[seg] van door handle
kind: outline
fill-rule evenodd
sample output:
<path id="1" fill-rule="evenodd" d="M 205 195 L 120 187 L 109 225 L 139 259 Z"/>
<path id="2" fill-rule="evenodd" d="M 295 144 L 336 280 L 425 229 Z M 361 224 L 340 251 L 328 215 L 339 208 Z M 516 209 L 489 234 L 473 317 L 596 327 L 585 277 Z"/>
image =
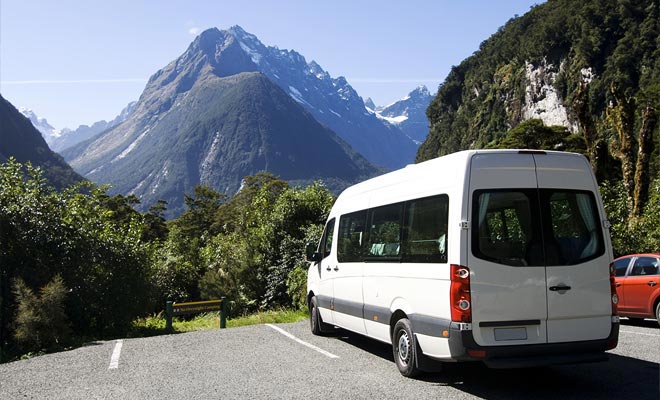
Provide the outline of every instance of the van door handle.
<path id="1" fill-rule="evenodd" d="M 548 289 L 551 291 L 566 291 L 571 289 L 571 287 L 569 286 L 553 286 Z"/>
<path id="2" fill-rule="evenodd" d="M 326 271 L 331 271 L 331 267 L 329 266 L 327 266 Z"/>
<path id="3" fill-rule="evenodd" d="M 654 281 L 649 281 L 647 284 L 652 287 L 658 284 Z"/>
<path id="4" fill-rule="evenodd" d="M 339 270 L 338 266 L 336 266 L 332 269 L 334 269 L 334 271 L 338 271 Z"/>

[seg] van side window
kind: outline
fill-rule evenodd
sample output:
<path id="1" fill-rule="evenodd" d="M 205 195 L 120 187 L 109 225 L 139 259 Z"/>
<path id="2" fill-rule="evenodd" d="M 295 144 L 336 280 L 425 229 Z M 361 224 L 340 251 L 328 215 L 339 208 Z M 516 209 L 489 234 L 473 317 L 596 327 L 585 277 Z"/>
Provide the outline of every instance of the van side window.
<path id="1" fill-rule="evenodd" d="M 338 262 L 357 262 L 362 261 L 366 239 L 366 224 L 367 210 L 341 215 L 339 225 L 338 248 Z"/>
<path id="2" fill-rule="evenodd" d="M 328 222 L 325 229 L 321 245 L 321 249 L 318 250 L 323 254 L 323 258 L 329 256 L 332 248 L 333 236 L 334 230 L 335 220 L 334 218 Z"/>
<path id="3" fill-rule="evenodd" d="M 407 232 L 404 244 L 404 250 L 405 260 L 411 262 L 438 262 L 443 263 L 447 262 L 448 195 L 442 195 L 406 202 L 406 218 L 404 226 Z"/>
<path id="4" fill-rule="evenodd" d="M 372 209 L 370 213 L 369 238 L 367 246 L 368 251 L 367 256 L 371 258 L 374 257 L 384 258 L 391 257 L 399 257 L 401 253 L 401 229 L 403 210 L 403 203 L 398 203 Z"/>

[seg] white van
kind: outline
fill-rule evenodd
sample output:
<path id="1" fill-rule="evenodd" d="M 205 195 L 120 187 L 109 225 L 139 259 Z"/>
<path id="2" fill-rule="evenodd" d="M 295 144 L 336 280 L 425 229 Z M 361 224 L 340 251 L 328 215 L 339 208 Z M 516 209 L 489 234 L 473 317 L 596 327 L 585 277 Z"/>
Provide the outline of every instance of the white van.
<path id="1" fill-rule="evenodd" d="M 393 345 L 395 363 L 403 375 L 412 376 L 440 365 L 434 361 L 482 361 L 494 369 L 607 360 L 606 350 L 616 347 L 619 330 L 609 228 L 595 178 L 586 157 L 571 153 L 529 150 L 477 150 L 456 153 L 414 165 L 363 182 L 346 189 L 335 201 L 319 245 L 308 246 L 308 300 L 312 333 L 325 334 L 337 326 Z"/>

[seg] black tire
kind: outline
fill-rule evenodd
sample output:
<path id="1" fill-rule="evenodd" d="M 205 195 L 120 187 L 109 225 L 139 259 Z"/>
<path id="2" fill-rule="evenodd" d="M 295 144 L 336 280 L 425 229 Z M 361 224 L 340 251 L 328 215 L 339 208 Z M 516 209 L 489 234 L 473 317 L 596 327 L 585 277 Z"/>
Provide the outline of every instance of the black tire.
<path id="1" fill-rule="evenodd" d="M 310 300 L 309 304 L 310 326 L 311 332 L 315 335 L 322 336 L 333 331 L 333 326 L 323 322 L 318 309 L 317 300 L 315 295 Z"/>
<path id="2" fill-rule="evenodd" d="M 413 333 L 410 321 L 406 318 L 402 318 L 395 323 L 392 338 L 393 356 L 398 369 L 401 374 L 406 377 L 413 377 L 418 375 L 422 372 L 417 368 L 417 360 L 416 347 L 417 349 L 416 339 Z"/>
<path id="3" fill-rule="evenodd" d="M 656 304 L 656 308 L 655 312 L 656 318 L 658 325 L 660 325 L 660 302 L 658 302 L 657 306 Z"/>

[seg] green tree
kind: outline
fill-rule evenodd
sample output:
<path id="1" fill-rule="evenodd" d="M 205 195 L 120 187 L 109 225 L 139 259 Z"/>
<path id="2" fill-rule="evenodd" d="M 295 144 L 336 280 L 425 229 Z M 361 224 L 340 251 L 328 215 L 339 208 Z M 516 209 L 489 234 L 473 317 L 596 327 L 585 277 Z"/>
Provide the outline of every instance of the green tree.
<path id="1" fill-rule="evenodd" d="M 73 335 L 105 335 L 124 332 L 134 318 L 149 309 L 151 292 L 148 271 L 150 246 L 141 241 L 142 216 L 130 210 L 130 199 L 108 197 L 104 190 L 87 183 L 59 192 L 46 185 L 41 171 L 28 164 L 24 167 L 11 159 L 0 167 L 0 266 L 1 310 L 3 318 L 0 327 L 3 346 L 14 340 L 8 333 L 13 322 L 9 320 L 18 303 L 9 285 L 20 278 L 28 289 L 35 290 L 44 287 L 59 275 L 69 291 L 64 302 L 64 311 L 70 322 Z"/>
<path id="2" fill-rule="evenodd" d="M 583 154 L 586 152 L 586 146 L 583 138 L 578 135 L 572 135 L 564 126 L 545 126 L 542 120 L 538 119 L 531 119 L 521 123 L 507 132 L 506 136 L 499 141 L 491 144 L 489 147 L 500 148 L 509 148 L 553 150 L 577 152 Z"/>

